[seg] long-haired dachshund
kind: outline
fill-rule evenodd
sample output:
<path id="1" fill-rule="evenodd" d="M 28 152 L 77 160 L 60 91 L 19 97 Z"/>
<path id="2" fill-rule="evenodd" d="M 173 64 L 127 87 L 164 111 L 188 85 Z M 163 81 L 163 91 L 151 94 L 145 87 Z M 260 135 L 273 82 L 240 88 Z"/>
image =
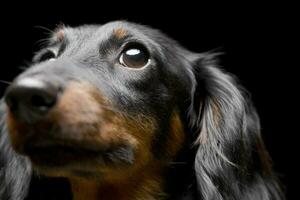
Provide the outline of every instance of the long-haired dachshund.
<path id="1" fill-rule="evenodd" d="M 64 199 L 87 200 L 155 200 L 159 199 L 178 200 L 274 200 L 284 199 L 278 182 L 273 172 L 268 154 L 261 139 L 259 119 L 256 112 L 244 90 L 231 75 L 220 69 L 217 65 L 215 53 L 196 53 L 189 51 L 157 30 L 144 26 L 121 21 L 100 25 L 86 25 L 75 28 L 62 26 L 57 29 L 49 40 L 48 46 L 35 55 L 31 67 L 17 77 L 7 89 L 0 108 L 0 200 L 41 199 L 45 200 Z"/>

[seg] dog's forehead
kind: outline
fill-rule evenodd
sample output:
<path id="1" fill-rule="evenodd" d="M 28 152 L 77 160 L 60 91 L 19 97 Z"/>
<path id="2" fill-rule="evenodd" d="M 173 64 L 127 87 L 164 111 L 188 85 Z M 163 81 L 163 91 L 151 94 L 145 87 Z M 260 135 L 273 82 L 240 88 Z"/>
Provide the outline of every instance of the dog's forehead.
<path id="1" fill-rule="evenodd" d="M 70 27 L 62 26 L 56 30 L 53 36 L 53 40 L 57 42 L 64 41 L 62 40 L 67 40 L 69 44 L 77 46 L 83 43 L 88 43 L 90 42 L 95 44 L 104 41 L 106 41 L 112 37 L 118 40 L 123 40 L 121 39 L 132 37 L 140 40 L 146 43 L 151 43 L 157 45 L 164 41 L 169 40 L 160 31 L 151 28 L 147 26 L 136 24 L 131 22 L 121 21 L 114 21 L 116 22 L 111 22 L 101 25 L 84 25 L 76 27 Z"/>
<path id="2" fill-rule="evenodd" d="M 63 26 L 56 29 L 52 37 L 52 40 L 55 42 L 59 42 L 68 41 L 68 43 L 78 42 L 83 41 L 92 37 L 93 34 L 99 29 L 100 25 L 82 25 L 84 26 L 74 27 Z"/>
<path id="3" fill-rule="evenodd" d="M 138 26 L 132 23 L 124 22 L 118 21 L 120 22 L 113 22 L 101 25 L 84 25 L 76 27 L 68 27 L 64 26 L 57 28 L 53 36 L 54 40 L 59 41 L 66 39 L 70 42 L 76 42 L 89 39 L 93 39 L 97 38 L 97 40 L 103 40 L 107 39 L 112 36 L 114 36 L 118 39 L 120 39 L 125 38 L 125 37 L 134 35 L 137 36 L 142 36 L 144 31 L 146 32 L 146 30 L 143 31 L 143 30 L 142 26 L 138 27 Z M 145 26 L 144 29 L 146 29 Z"/>

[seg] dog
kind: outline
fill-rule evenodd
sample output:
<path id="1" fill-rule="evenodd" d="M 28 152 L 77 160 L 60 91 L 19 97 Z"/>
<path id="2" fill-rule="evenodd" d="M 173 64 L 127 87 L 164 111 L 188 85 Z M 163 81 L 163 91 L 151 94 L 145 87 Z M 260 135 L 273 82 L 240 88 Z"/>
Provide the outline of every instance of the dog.
<path id="1" fill-rule="evenodd" d="M 48 40 L 48 45 L 34 56 L 32 65 L 17 77 L 7 89 L 0 105 L 1 128 L 0 141 L 0 199 L 11 200 L 35 199 L 116 200 L 152 200 L 156 199 L 189 200 L 201 199 L 206 200 L 274 200 L 285 199 L 280 185 L 272 168 L 270 158 L 261 138 L 259 118 L 248 94 L 232 75 L 224 71 L 218 64 L 218 53 L 211 52 L 201 53 L 191 52 L 158 30 L 146 26 L 124 21 L 116 21 L 101 25 L 85 25 L 74 28 L 60 25 Z"/>

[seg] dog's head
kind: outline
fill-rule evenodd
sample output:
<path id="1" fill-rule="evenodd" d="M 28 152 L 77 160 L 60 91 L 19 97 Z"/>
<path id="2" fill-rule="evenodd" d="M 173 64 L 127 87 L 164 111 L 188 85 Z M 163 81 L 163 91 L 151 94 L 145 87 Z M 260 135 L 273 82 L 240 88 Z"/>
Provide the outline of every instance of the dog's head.
<path id="1" fill-rule="evenodd" d="M 147 27 L 126 22 L 113 22 L 99 26 L 82 26 L 77 28 L 63 27 L 58 28 L 49 40 L 49 45 L 35 55 L 33 65 L 18 77 L 7 90 L 5 98 L 8 108 L 7 121 L 12 145 L 17 152 L 28 156 L 37 171 L 48 176 L 79 177 L 88 179 L 95 178 L 110 181 L 122 181 L 135 174 L 141 176 L 164 176 L 169 169 L 181 165 L 195 166 L 188 173 L 192 173 L 196 179 L 197 185 L 202 197 L 208 199 L 229 196 L 233 193 L 241 194 L 240 185 L 259 180 L 260 175 L 270 176 L 270 167 L 265 159 L 266 155 L 259 137 L 259 125 L 257 115 L 242 91 L 232 77 L 216 67 L 213 54 L 196 54 L 185 49 L 174 41 L 158 31 Z M 253 175 L 254 172 L 258 174 L 257 180 Z"/>

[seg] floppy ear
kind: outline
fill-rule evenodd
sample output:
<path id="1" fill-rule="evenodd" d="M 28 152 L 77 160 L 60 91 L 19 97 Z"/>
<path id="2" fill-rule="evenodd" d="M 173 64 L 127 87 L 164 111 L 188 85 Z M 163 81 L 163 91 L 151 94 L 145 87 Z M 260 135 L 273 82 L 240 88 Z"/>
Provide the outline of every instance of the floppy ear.
<path id="1" fill-rule="evenodd" d="M 195 159 L 195 167 L 198 189 L 200 194 L 204 200 L 217 199 L 281 199 L 280 189 L 273 175 L 268 155 L 261 140 L 259 119 L 257 114 L 249 99 L 246 95 L 244 89 L 240 87 L 233 77 L 219 68 L 215 60 L 216 54 L 202 54 L 190 57 L 193 74 L 192 104 L 190 108 L 190 121 L 191 125 L 198 135 L 195 143 L 198 147 Z"/>
<path id="2" fill-rule="evenodd" d="M 9 141 L 5 120 L 5 106 L 3 100 L 4 99 L 0 99 L 0 199 L 6 199 L 10 200 L 11 199 L 20 200 L 24 199 L 27 193 L 29 188 L 29 184 L 32 171 L 28 160 L 23 157 L 16 154 L 12 148 Z"/>

